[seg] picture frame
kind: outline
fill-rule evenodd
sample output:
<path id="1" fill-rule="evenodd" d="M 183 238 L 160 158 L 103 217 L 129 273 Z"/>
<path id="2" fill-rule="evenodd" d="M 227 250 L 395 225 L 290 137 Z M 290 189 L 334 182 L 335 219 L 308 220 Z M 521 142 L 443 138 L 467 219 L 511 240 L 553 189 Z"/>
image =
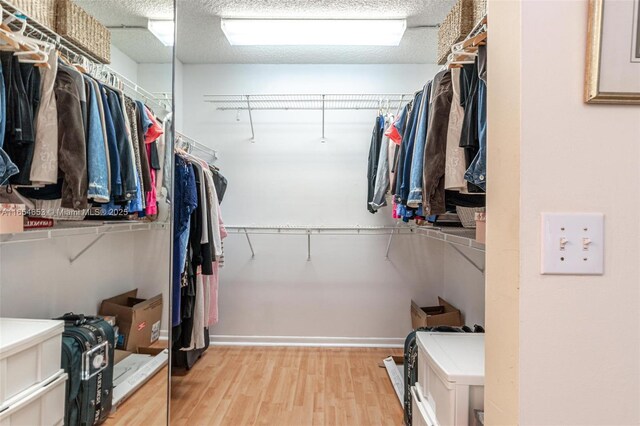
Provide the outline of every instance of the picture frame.
<path id="1" fill-rule="evenodd" d="M 588 31 L 584 101 L 590 104 L 613 104 L 640 105 L 640 0 L 589 0 L 588 19 Z"/>

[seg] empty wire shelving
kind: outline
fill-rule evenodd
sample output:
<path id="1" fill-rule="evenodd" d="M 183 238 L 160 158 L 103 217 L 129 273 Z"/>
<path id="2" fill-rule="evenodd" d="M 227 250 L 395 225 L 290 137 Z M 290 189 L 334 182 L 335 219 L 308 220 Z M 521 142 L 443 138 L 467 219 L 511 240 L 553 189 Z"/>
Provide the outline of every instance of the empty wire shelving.
<path id="1" fill-rule="evenodd" d="M 255 141 L 255 132 L 253 122 L 253 111 L 280 111 L 301 110 L 322 111 L 322 141 L 325 142 L 325 111 L 345 110 L 398 111 L 405 104 L 413 98 L 413 94 L 271 94 L 269 95 L 204 95 L 205 102 L 213 104 L 217 110 L 226 111 L 224 110 L 248 111 L 252 135 L 251 141 Z"/>

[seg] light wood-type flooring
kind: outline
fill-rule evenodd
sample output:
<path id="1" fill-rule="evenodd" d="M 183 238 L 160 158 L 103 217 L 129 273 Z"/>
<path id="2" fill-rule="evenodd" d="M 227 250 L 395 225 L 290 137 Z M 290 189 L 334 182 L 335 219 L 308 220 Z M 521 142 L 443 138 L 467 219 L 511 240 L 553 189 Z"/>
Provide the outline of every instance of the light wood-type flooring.
<path id="1" fill-rule="evenodd" d="M 385 369 L 378 366 L 381 360 L 390 355 L 401 355 L 401 351 L 396 349 L 346 348 L 250 347 L 211 347 L 191 371 L 173 377 L 172 383 L 171 426 L 202 425 L 221 425 L 238 426 L 254 424 L 280 426 L 335 425 L 361 426 L 378 425 L 401 425 L 403 412 Z M 164 396 L 166 389 L 163 382 L 165 376 L 159 373 L 144 387 L 123 404 L 107 425 L 163 425 Z"/>

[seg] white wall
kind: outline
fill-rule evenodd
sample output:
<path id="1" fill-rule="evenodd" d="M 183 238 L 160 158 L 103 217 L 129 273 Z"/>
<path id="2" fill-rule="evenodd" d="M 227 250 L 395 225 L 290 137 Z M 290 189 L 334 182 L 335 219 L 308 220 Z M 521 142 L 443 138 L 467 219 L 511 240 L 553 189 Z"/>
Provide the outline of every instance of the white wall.
<path id="1" fill-rule="evenodd" d="M 145 263 L 149 261 L 149 246 L 146 252 L 137 249 L 134 236 L 123 233 L 106 235 L 72 264 L 68 261 L 92 242 L 95 236 L 84 236 L 62 237 L 44 241 L 4 244 L 0 246 L 0 316 L 5 317 L 40 318 L 51 318 L 69 312 L 89 314 L 97 314 L 101 300 L 139 287 L 141 297 L 148 297 L 157 294 L 158 290 L 145 285 L 145 279 L 142 274 L 146 269 Z M 157 231 L 138 231 L 142 234 Z M 161 264 L 153 263 L 162 269 Z"/>
<path id="2" fill-rule="evenodd" d="M 640 175 L 637 170 L 640 159 L 640 110 L 639 106 L 587 105 L 582 102 L 587 28 L 587 1 L 526 1 L 522 5 L 522 106 L 520 247 L 521 251 L 520 314 L 520 425 L 573 424 L 627 425 L 640 423 L 640 322 L 638 318 L 640 303 Z M 540 276 L 540 214 L 550 212 L 603 212 L 605 216 L 605 274 L 601 276 Z"/>
<path id="3" fill-rule="evenodd" d="M 477 325 L 485 326 L 485 288 L 484 275 L 473 264 L 466 260 L 451 246 L 447 244 L 444 248 L 444 271 L 442 297 L 457 308 L 461 310 L 466 324 L 470 326 Z M 471 259 L 477 267 L 484 268 L 485 258 L 484 252 L 460 248 Z"/>
<path id="4" fill-rule="evenodd" d="M 138 78 L 138 68 L 139 64 L 120 50 L 115 45 L 111 45 L 111 64 L 109 65 L 112 69 L 125 77 L 133 82 L 137 82 Z"/>
<path id="5" fill-rule="evenodd" d="M 389 207 L 372 216 L 366 209 L 366 173 L 368 152 L 375 111 L 327 111 L 326 144 L 321 144 L 321 113 L 317 111 L 254 111 L 256 143 L 248 142 L 251 135 L 246 112 L 240 112 L 238 122 L 236 111 L 221 112 L 204 102 L 203 94 L 358 93 L 413 93 L 435 74 L 439 67 L 425 65 L 184 65 L 184 108 L 182 112 L 186 134 L 217 149 L 220 157 L 218 164 L 229 181 L 229 188 L 222 205 L 223 217 L 227 225 L 265 225 L 360 226 L 393 224 Z M 424 305 L 436 303 L 438 296 L 443 294 L 444 252 L 442 244 L 419 237 L 397 237 L 392 247 L 390 262 L 384 256 L 388 238 L 384 236 L 312 236 L 312 261 L 306 262 L 306 237 L 252 235 L 257 257 L 253 261 L 244 235 L 231 235 L 225 242 L 225 265 L 220 278 L 220 324 L 212 329 L 212 334 L 230 336 L 307 336 L 375 338 L 377 342 L 400 343 L 410 328 L 409 306 L 412 298 Z M 482 324 L 479 304 L 469 309 L 473 320 Z M 482 277 L 472 273 L 469 277 L 482 287 Z M 453 257 L 449 262 L 466 262 Z"/>

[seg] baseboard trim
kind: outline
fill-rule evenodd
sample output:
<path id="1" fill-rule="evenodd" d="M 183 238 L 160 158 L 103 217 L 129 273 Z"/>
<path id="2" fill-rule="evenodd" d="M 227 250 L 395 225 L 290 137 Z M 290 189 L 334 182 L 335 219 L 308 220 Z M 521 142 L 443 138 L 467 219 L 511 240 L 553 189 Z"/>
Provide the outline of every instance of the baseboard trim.
<path id="1" fill-rule="evenodd" d="M 255 336 L 221 335 L 210 335 L 211 345 L 220 346 L 280 346 L 284 347 L 288 346 L 295 347 L 335 347 L 388 348 L 403 348 L 404 344 L 404 339 L 400 338 L 370 338 L 348 337 L 323 337 L 301 336 Z M 168 330 L 161 330 L 160 336 L 160 340 L 168 340 Z"/>
<path id="2" fill-rule="evenodd" d="M 211 345 L 220 346 L 280 346 L 303 347 L 343 347 L 402 348 L 404 344 L 404 339 L 400 338 L 370 338 L 348 337 L 322 337 L 300 336 L 247 336 L 225 335 L 210 335 Z"/>

